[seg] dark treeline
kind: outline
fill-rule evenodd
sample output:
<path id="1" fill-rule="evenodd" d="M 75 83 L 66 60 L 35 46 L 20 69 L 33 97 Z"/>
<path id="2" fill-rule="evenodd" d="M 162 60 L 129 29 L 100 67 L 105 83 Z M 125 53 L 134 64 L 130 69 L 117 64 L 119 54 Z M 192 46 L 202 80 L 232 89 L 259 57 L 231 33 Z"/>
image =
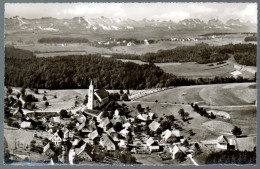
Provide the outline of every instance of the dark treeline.
<path id="1" fill-rule="evenodd" d="M 219 36 L 230 35 L 239 34 L 239 33 L 225 32 L 221 33 L 223 32 L 217 32 L 215 33 L 210 33 L 199 35 L 200 36 L 214 36 L 212 35 Z"/>
<path id="2" fill-rule="evenodd" d="M 256 164 L 256 149 L 253 150 L 255 151 L 237 151 L 239 150 L 234 151 L 226 150 L 227 151 L 214 152 L 208 155 L 205 161 L 205 164 Z"/>
<path id="3" fill-rule="evenodd" d="M 247 42 L 250 41 L 257 41 L 257 36 L 247 36 L 247 38 L 246 36 L 244 40 Z"/>
<path id="4" fill-rule="evenodd" d="M 109 58 L 102 57 L 98 54 L 81 56 L 83 55 L 60 56 L 51 58 L 31 58 L 26 56 L 27 52 L 24 52 L 23 57 L 16 58 L 7 56 L 10 53 L 6 53 L 5 66 L 5 85 L 10 86 L 15 86 L 37 88 L 59 89 L 80 88 L 88 88 L 91 79 L 94 79 L 95 87 L 99 88 L 103 87 L 107 89 L 141 89 L 158 87 L 157 88 L 172 86 L 181 86 L 205 84 L 227 83 L 236 82 L 255 81 L 255 79 L 243 79 L 241 76 L 236 79 L 232 77 L 216 77 L 212 79 L 205 78 L 191 79 L 179 78 L 171 74 L 166 73 L 161 69 L 153 64 L 148 64 L 140 65 L 129 62 L 124 62 Z M 16 50 L 14 47 L 13 49 L 14 53 Z M 21 52 L 19 49 L 17 51 Z"/>
<path id="5" fill-rule="evenodd" d="M 12 47 L 5 47 L 5 57 L 8 58 L 15 58 L 20 59 L 18 58 L 25 59 L 35 59 L 36 57 L 33 53 L 33 52 L 26 50 L 16 48 Z"/>
<path id="6" fill-rule="evenodd" d="M 47 38 L 42 38 L 38 40 L 38 43 L 89 43 L 89 40 L 86 38 L 74 37 L 76 38 L 70 37 L 45 37 Z"/>
<path id="7" fill-rule="evenodd" d="M 196 62 L 201 64 L 205 64 L 214 62 L 218 62 L 226 60 L 229 58 L 229 54 L 233 54 L 235 55 L 239 54 L 240 57 L 234 57 L 238 63 L 242 63 L 246 65 L 255 66 L 257 62 L 255 62 L 257 54 L 257 45 L 253 44 L 231 44 L 220 46 L 210 46 L 204 43 L 201 43 L 194 46 L 181 46 L 174 49 L 166 50 L 160 50 L 156 53 L 149 53 L 139 56 L 139 60 L 146 62 L 156 63 L 171 62 Z M 122 59 L 137 59 L 137 55 L 125 55 L 113 54 L 111 58 Z M 252 63 L 252 57 L 254 57 L 253 62 L 255 63 Z M 247 57 L 250 56 L 250 58 Z"/>

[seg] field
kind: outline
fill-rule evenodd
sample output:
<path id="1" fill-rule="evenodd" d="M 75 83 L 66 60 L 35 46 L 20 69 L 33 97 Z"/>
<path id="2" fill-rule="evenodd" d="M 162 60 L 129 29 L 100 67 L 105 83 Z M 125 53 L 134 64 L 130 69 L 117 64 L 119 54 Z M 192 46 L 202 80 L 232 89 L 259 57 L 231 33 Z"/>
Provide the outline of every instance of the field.
<path id="1" fill-rule="evenodd" d="M 256 84 L 254 83 L 235 83 L 231 84 L 224 84 L 208 85 L 190 86 L 178 87 L 173 89 L 169 89 L 164 91 L 146 96 L 138 99 L 140 101 L 153 102 L 156 100 L 163 103 L 168 102 L 166 103 L 188 104 L 194 102 L 198 103 L 201 105 L 224 106 L 237 105 L 241 105 L 254 104 L 256 100 L 256 88 L 252 87 Z"/>
<path id="2" fill-rule="evenodd" d="M 15 147 L 15 141 L 18 142 L 18 141 L 24 144 L 28 144 L 28 146 L 33 138 L 33 131 L 21 129 L 19 129 L 7 126 L 7 124 L 4 124 L 4 136 L 6 139 L 8 143 L 8 147 L 9 151 L 13 150 Z"/>
<path id="3" fill-rule="evenodd" d="M 246 66 L 240 65 L 235 61 L 233 57 L 232 57 L 226 61 L 222 64 L 213 63 L 205 64 L 200 64 L 193 62 L 186 62 L 180 63 L 176 62 L 164 63 L 155 63 L 156 66 L 158 66 L 167 73 L 171 73 L 179 77 L 191 78 L 195 79 L 200 78 L 213 78 L 216 76 L 227 77 L 231 77 L 234 75 L 230 74 L 237 70 L 240 72 L 242 77 L 247 78 L 252 78 L 255 76 L 254 72 L 255 70 L 256 72 L 256 67 L 250 66 Z M 132 62 L 138 64 L 148 64 L 145 62 L 143 62 L 139 60 L 136 60 L 118 59 L 124 62 Z M 254 71 L 249 71 L 247 70 L 249 67 L 254 70 Z"/>
<path id="4" fill-rule="evenodd" d="M 45 37 L 71 37 L 75 38 L 79 37 L 83 38 L 87 38 L 91 41 L 105 41 L 111 38 L 134 38 L 139 40 L 150 39 L 157 40 L 175 38 L 196 38 L 199 34 L 209 33 L 207 32 L 196 31 L 194 32 L 186 32 L 180 31 L 176 32 L 172 31 L 164 32 L 154 32 L 147 31 L 145 32 L 136 30 L 132 32 L 123 32 L 125 31 L 118 32 L 100 33 L 90 33 L 86 32 L 85 34 L 70 33 L 66 34 L 56 33 L 40 33 L 34 32 L 34 36 L 29 36 L 32 34 L 26 32 L 10 33 L 5 36 L 5 44 L 14 44 L 18 48 L 29 50 L 33 52 L 44 52 L 38 57 L 43 57 L 58 56 L 57 51 L 77 52 L 75 54 L 79 52 L 94 53 L 109 54 L 113 53 L 136 54 L 141 55 L 150 52 L 156 52 L 161 49 L 164 50 L 168 49 L 172 49 L 178 46 L 187 45 L 194 45 L 202 42 L 207 43 L 211 45 L 222 45 L 232 43 L 248 43 L 243 41 L 246 35 L 241 34 L 237 34 L 214 39 L 194 41 L 159 41 L 158 43 L 147 45 L 120 46 L 115 46 L 110 49 L 102 47 L 94 47 L 87 44 L 67 44 L 66 46 L 60 45 L 49 45 L 41 44 L 37 43 L 38 39 Z M 22 40 L 22 43 L 17 41 Z"/>

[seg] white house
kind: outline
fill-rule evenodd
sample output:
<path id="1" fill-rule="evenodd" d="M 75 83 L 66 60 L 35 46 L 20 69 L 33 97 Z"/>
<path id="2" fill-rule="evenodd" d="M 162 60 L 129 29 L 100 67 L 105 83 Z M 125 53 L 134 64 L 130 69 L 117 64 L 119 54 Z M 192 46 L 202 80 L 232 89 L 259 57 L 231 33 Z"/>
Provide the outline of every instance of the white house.
<path id="1" fill-rule="evenodd" d="M 227 149 L 229 143 L 228 142 L 227 138 L 223 135 L 222 135 L 218 137 L 217 140 L 217 148 L 222 149 Z"/>
<path id="2" fill-rule="evenodd" d="M 151 136 L 146 142 L 147 147 L 151 154 L 153 152 L 159 151 L 159 145 L 157 141 L 154 141 L 154 140 Z"/>

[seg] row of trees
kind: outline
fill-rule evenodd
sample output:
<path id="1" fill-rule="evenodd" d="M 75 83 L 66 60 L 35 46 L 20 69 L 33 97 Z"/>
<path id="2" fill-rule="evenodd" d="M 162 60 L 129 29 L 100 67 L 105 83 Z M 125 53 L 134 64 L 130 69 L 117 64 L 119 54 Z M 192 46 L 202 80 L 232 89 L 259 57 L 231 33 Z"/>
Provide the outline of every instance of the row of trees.
<path id="1" fill-rule="evenodd" d="M 194 105 L 192 102 L 191 106 L 194 110 L 196 112 L 202 116 L 213 119 L 217 118 L 216 117 L 216 115 L 214 115 L 211 111 L 210 115 L 205 109 L 201 108 L 196 104 Z"/>

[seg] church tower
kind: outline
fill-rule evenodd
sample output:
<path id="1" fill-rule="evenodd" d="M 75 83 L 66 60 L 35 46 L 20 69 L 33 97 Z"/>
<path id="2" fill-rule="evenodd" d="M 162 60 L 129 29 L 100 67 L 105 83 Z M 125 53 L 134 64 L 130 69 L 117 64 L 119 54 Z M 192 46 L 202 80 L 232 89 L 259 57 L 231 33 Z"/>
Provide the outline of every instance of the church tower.
<path id="1" fill-rule="evenodd" d="M 93 99 L 94 95 L 94 87 L 92 83 L 92 80 L 89 86 L 88 95 L 88 99 L 87 108 L 91 110 L 93 110 L 93 101 L 94 97 Z"/>

